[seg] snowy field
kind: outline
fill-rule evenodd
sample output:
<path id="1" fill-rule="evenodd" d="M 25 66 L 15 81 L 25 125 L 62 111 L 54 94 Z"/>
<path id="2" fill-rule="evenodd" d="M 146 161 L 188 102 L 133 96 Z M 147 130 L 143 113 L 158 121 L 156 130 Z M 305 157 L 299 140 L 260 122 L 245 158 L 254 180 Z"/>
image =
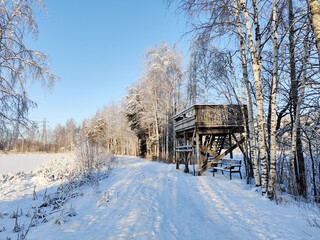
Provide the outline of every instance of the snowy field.
<path id="1" fill-rule="evenodd" d="M 18 172 L 20 171 L 29 172 L 35 169 L 40 166 L 41 163 L 43 163 L 53 157 L 52 155 L 48 154 L 11 154 L 9 155 L 3 154 L 1 155 L 0 156 L 0 174 L 5 174 L 11 172 Z"/>
<path id="2" fill-rule="evenodd" d="M 229 180 L 219 173 L 213 178 L 211 173 L 200 177 L 195 177 L 176 170 L 174 165 L 163 164 L 133 157 L 118 157 L 120 163 L 108 176 L 93 184 L 88 183 L 72 190 L 64 205 L 56 209 L 44 204 L 46 198 L 52 197 L 69 181 L 66 169 L 72 168 L 74 164 L 74 155 L 46 155 L 47 160 L 42 159 L 42 165 L 34 164 L 35 170 L 28 173 L 11 173 L 0 176 L 0 239 L 17 239 L 18 235 L 25 231 L 31 226 L 26 239 L 159 239 L 310 239 L 320 239 L 320 229 L 308 225 L 306 220 L 305 211 L 294 204 L 286 206 L 276 204 L 261 196 L 259 192 L 245 184 L 245 180 L 240 180 L 237 174 L 233 174 L 233 181 Z M 7 164 L 1 165 L 7 160 L 14 161 L 14 156 L 1 156 L 1 163 L 0 168 L 2 173 L 8 173 Z M 33 163 L 42 158 L 38 155 L 25 155 L 25 160 Z M 14 232 L 16 221 L 20 231 Z M 26 164 L 26 171 L 30 171 L 31 164 Z"/>

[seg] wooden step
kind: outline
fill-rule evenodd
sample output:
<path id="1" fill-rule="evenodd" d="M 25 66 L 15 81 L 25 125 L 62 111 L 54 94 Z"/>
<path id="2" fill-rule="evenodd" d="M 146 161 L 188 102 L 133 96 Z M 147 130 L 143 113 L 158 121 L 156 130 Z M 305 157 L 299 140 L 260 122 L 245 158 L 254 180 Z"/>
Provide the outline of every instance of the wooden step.
<path id="1" fill-rule="evenodd" d="M 214 160 L 209 163 L 208 163 L 200 169 L 199 173 L 200 175 L 204 172 L 210 168 L 211 168 L 213 163 L 216 163 L 232 151 L 236 148 L 238 147 L 238 145 L 242 144 L 244 142 L 245 138 L 243 136 L 240 141 L 237 141 L 237 143 L 233 145 L 221 154 L 218 156 L 214 158 Z"/>

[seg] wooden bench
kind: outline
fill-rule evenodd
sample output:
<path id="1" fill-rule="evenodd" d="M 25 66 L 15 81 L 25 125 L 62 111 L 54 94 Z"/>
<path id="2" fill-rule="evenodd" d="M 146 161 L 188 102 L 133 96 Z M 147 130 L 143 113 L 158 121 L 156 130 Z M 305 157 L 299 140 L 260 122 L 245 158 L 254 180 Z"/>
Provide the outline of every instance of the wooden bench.
<path id="1" fill-rule="evenodd" d="M 240 172 L 241 166 L 241 160 L 227 159 L 223 159 L 217 163 L 213 164 L 213 177 L 216 170 L 221 170 L 223 175 L 225 171 L 230 173 L 230 181 L 232 178 L 232 173 L 238 173 L 240 174 L 240 178 L 242 179 L 241 170 Z"/>

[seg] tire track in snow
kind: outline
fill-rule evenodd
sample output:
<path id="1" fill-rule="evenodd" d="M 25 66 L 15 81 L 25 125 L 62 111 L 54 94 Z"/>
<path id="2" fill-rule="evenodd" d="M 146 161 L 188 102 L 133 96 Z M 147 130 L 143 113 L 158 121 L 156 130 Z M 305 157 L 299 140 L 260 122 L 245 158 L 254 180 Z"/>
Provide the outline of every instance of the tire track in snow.
<path id="1" fill-rule="evenodd" d="M 129 239 L 133 238 L 140 239 L 160 239 L 164 231 L 165 211 L 162 204 L 160 203 L 160 199 L 162 199 L 162 193 L 166 191 L 163 182 L 166 176 L 162 173 L 166 170 L 158 167 L 160 165 L 146 161 L 142 164 L 134 164 L 134 167 L 129 165 L 122 171 L 126 173 L 122 182 L 126 182 L 125 187 L 121 189 L 121 193 L 119 195 L 119 199 L 125 196 L 126 199 L 123 203 L 123 199 L 117 202 L 117 205 L 113 206 L 114 211 L 125 212 L 125 214 L 117 224 L 115 228 L 119 229 L 115 239 Z M 123 184 L 119 182 L 112 186 L 113 189 L 117 189 Z M 150 167 L 150 164 L 154 164 L 155 167 Z M 174 235 L 172 239 L 177 239 Z M 131 232 L 135 232 L 134 236 Z"/>
<path id="2" fill-rule="evenodd" d="M 216 181 L 210 181 L 205 177 L 201 177 L 199 183 L 199 195 L 208 202 L 208 203 L 225 222 L 225 227 L 230 227 L 230 231 L 236 233 L 236 239 L 241 238 L 241 236 L 246 236 L 246 239 L 291 239 L 295 235 L 292 230 L 281 227 L 286 225 L 286 219 L 281 216 L 277 219 L 272 217 L 278 213 L 270 213 L 270 208 L 267 208 L 268 212 L 263 209 L 263 204 L 269 204 L 270 202 L 266 203 L 267 199 L 261 198 L 258 206 L 248 200 L 249 198 L 248 194 L 253 194 L 252 198 L 256 198 L 258 194 L 247 191 L 248 193 L 244 192 L 240 185 L 230 181 L 223 182 L 219 179 Z M 221 184 L 227 185 L 222 187 Z M 243 191 L 239 191 L 240 188 Z"/>
<path id="3" fill-rule="evenodd" d="M 220 188 L 214 185 L 217 183 L 209 181 L 208 182 L 206 177 L 200 177 L 198 187 L 199 191 L 199 195 L 206 203 L 205 205 L 207 206 L 211 213 L 215 214 L 222 224 L 217 227 L 221 227 L 227 230 L 226 233 L 227 236 L 238 239 L 242 236 L 247 236 L 248 239 L 256 239 L 262 237 L 256 236 L 248 236 L 249 231 L 247 230 L 249 218 L 244 217 L 242 212 L 239 210 L 239 206 L 232 202 L 229 198 L 225 196 L 226 192 L 218 189 Z M 231 233 L 236 235 L 234 236 L 229 236 Z M 252 235 L 251 231 L 249 235 Z"/>
<path id="4" fill-rule="evenodd" d="M 116 239 L 128 239 L 128 237 L 133 238 L 146 239 L 150 239 L 150 233 L 146 229 L 151 229 L 153 221 L 153 211 L 152 206 L 154 197 L 149 193 L 148 188 L 148 184 L 147 180 L 148 178 L 142 170 L 143 164 L 134 164 L 138 165 L 133 168 L 129 164 L 127 174 L 125 178 L 126 187 L 121 189 L 121 192 L 119 198 L 126 197 L 113 206 L 117 212 L 124 214 L 114 228 L 118 229 L 119 234 L 116 235 Z M 118 188 L 122 185 L 116 184 L 113 188 Z M 136 234 L 132 235 L 133 231 Z"/>
<path id="5" fill-rule="evenodd" d="M 214 218 L 214 215 L 208 216 L 207 212 L 199 198 L 197 191 L 195 191 L 197 186 L 196 182 L 196 178 L 190 175 L 182 173 L 174 169 L 173 165 L 163 165 L 166 167 L 160 170 L 166 172 L 167 172 L 167 178 L 163 178 L 162 186 L 166 186 L 163 193 L 161 195 L 163 199 L 160 201 L 162 205 L 161 209 L 165 209 L 166 221 L 163 227 L 163 231 L 170 228 L 170 232 L 166 233 L 174 238 L 171 239 L 213 239 L 217 233 L 221 235 L 221 230 L 219 229 L 214 232 L 207 228 L 212 222 Z M 160 177 L 163 174 L 159 173 Z"/>

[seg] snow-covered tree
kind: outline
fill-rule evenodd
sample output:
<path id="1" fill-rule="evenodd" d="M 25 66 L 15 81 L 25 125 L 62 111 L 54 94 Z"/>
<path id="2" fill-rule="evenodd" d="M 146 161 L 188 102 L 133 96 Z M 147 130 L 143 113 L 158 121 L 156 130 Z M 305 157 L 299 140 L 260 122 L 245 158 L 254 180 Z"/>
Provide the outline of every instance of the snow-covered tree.
<path id="1" fill-rule="evenodd" d="M 145 56 L 144 65 L 144 73 L 138 80 L 135 86 L 129 90 L 128 94 L 125 98 L 128 111 L 127 115 L 132 127 L 141 141 L 144 142 L 144 136 L 148 136 L 146 140 L 147 149 L 149 156 L 153 156 L 157 158 L 163 158 L 168 161 L 172 158 L 173 150 L 173 116 L 180 110 L 181 102 L 181 95 L 180 90 L 182 82 L 182 58 L 176 45 L 172 48 L 163 41 L 152 48 L 148 49 Z"/>
<path id="2" fill-rule="evenodd" d="M 28 124 L 27 114 L 29 109 L 37 104 L 30 99 L 26 90 L 26 85 L 31 82 L 40 81 L 44 87 L 52 87 L 57 77 L 49 71 L 48 61 L 48 57 L 44 54 L 36 50 L 29 49 L 25 44 L 25 39 L 28 34 L 37 37 L 38 33 L 38 27 L 34 17 L 34 9 L 38 6 L 43 9 L 45 8 L 41 0 L 5 0 L 0 2 L 0 20 L 1 24 L 0 29 L 0 103 L 0 128 L 3 132 L 8 125 L 19 123 L 24 125 Z"/>

